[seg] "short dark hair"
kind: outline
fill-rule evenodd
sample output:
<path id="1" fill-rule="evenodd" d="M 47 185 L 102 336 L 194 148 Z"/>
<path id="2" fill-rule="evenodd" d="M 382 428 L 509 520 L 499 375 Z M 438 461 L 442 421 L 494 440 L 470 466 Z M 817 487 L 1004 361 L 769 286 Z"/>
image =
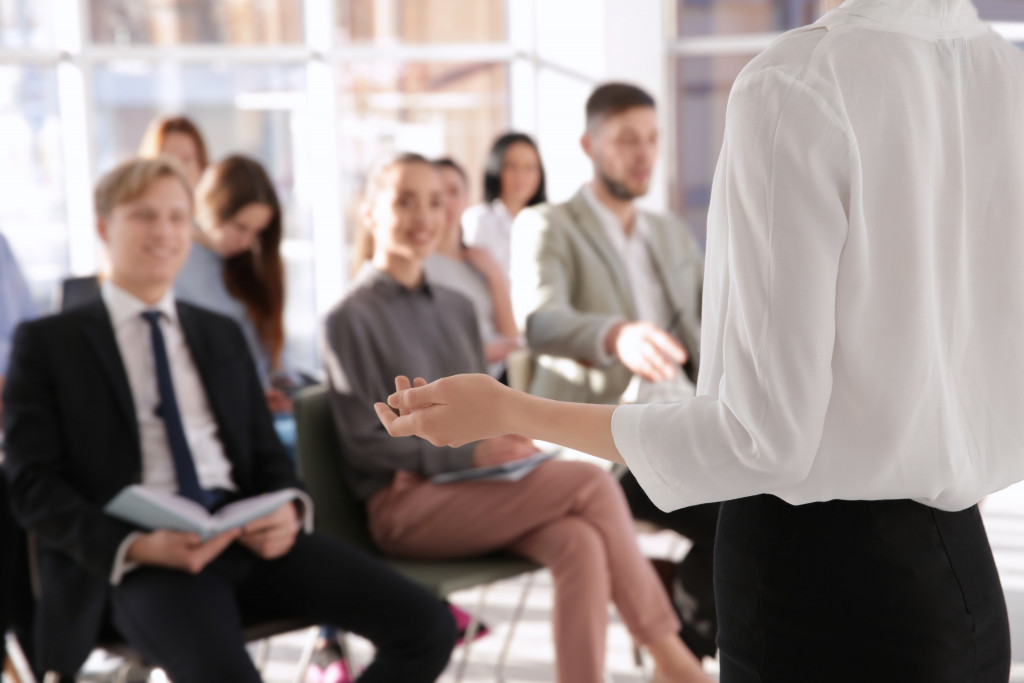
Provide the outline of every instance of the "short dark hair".
<path id="1" fill-rule="evenodd" d="M 489 153 L 485 169 L 484 186 L 484 198 L 486 202 L 491 202 L 500 197 L 502 193 L 501 180 L 501 173 L 508 149 L 514 144 L 524 143 L 532 147 L 537 154 L 540 176 L 537 190 L 527 203 L 527 206 L 533 206 L 547 201 L 546 194 L 546 182 L 544 169 L 538 147 L 532 138 L 524 133 L 516 132 L 509 132 L 497 138 L 493 144 Z"/>
<path id="2" fill-rule="evenodd" d="M 586 103 L 586 129 L 591 130 L 610 117 L 636 107 L 648 107 L 654 109 L 656 105 L 652 96 L 642 89 L 632 84 L 617 82 L 601 84 L 590 95 Z"/>
<path id="3" fill-rule="evenodd" d="M 439 170 L 444 169 L 450 169 L 456 172 L 462 179 L 465 184 L 469 180 L 463 167 L 455 160 L 449 157 L 442 157 L 432 161 L 433 166 Z"/>

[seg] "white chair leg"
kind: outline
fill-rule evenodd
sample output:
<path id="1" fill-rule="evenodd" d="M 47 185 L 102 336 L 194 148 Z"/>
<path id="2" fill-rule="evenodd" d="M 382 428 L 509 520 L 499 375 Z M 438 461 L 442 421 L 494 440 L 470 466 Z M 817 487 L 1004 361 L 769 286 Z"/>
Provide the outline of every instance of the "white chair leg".
<path id="1" fill-rule="evenodd" d="M 16 636 L 12 633 L 7 633 L 5 637 L 6 656 L 4 674 L 6 675 L 11 670 L 19 683 L 36 683 L 36 680 L 26 657 Z"/>
<path id="2" fill-rule="evenodd" d="M 491 586 L 482 586 L 477 607 L 473 614 L 470 622 L 463 637 L 463 654 L 458 667 L 455 678 L 455 683 L 461 683 L 463 677 L 468 663 L 473 642 L 479 630 L 481 623 L 480 615 L 485 605 L 487 592 Z"/>
<path id="3" fill-rule="evenodd" d="M 511 620 L 509 626 L 502 648 L 500 652 L 495 672 L 495 679 L 498 683 L 505 681 L 504 671 L 513 636 L 516 628 L 524 610 L 528 595 L 532 587 L 536 572 L 529 572 L 526 577 L 526 581 Z"/>
<path id="4" fill-rule="evenodd" d="M 308 629 L 308 633 L 304 647 L 297 666 L 295 683 L 304 683 L 306 676 L 307 670 L 310 665 L 316 647 L 316 643 L 320 632 L 321 626 L 315 626 Z"/>

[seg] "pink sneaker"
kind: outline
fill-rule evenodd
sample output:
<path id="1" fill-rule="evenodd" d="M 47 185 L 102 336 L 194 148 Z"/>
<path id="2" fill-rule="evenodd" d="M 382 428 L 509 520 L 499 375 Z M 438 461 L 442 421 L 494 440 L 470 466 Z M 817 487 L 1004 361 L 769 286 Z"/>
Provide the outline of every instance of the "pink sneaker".
<path id="1" fill-rule="evenodd" d="M 450 612 L 454 618 L 458 633 L 457 644 L 463 644 L 465 634 L 472 620 L 472 615 L 453 604 L 454 603 L 446 602 Z M 490 631 L 488 626 L 481 622 L 474 638 L 474 641 L 486 636 Z"/>
<path id="2" fill-rule="evenodd" d="M 321 679 L 321 683 L 352 683 L 354 680 L 344 660 L 339 659 L 330 663 L 324 671 Z"/>

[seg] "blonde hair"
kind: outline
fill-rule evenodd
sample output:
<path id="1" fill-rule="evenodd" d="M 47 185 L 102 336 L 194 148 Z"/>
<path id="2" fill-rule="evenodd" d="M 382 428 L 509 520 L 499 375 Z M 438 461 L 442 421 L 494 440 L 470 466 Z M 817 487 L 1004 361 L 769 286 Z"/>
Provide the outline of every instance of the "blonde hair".
<path id="1" fill-rule="evenodd" d="M 94 193 L 94 202 L 97 215 L 102 218 L 108 218 L 116 207 L 133 201 L 143 196 L 157 180 L 166 177 L 177 179 L 185 190 L 191 207 L 193 205 L 192 188 L 181 166 L 175 159 L 165 156 L 160 156 L 152 159 L 131 159 L 120 164 L 101 178 L 97 184 Z"/>
<path id="2" fill-rule="evenodd" d="M 425 157 L 417 153 L 405 152 L 399 152 L 379 159 L 371 168 L 367 175 L 361 199 L 361 206 L 365 207 L 373 202 L 378 194 L 384 187 L 387 174 L 393 169 L 398 166 L 410 164 L 424 164 L 433 168 L 433 164 Z M 366 223 L 361 210 L 353 247 L 352 256 L 352 270 L 353 276 L 359 271 L 363 263 L 372 259 L 375 247 L 372 226 Z"/>

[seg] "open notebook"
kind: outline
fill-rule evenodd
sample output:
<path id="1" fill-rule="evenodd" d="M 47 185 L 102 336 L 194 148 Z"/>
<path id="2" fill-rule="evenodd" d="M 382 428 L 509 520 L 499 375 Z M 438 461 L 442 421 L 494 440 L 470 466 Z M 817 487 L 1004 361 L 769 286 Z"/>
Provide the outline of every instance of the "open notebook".
<path id="1" fill-rule="evenodd" d="M 522 459 L 487 467 L 471 468 L 442 473 L 431 477 L 430 482 L 437 484 L 442 484 L 470 480 L 508 481 L 512 482 L 520 480 L 542 463 L 555 457 L 554 453 L 539 452 Z"/>

